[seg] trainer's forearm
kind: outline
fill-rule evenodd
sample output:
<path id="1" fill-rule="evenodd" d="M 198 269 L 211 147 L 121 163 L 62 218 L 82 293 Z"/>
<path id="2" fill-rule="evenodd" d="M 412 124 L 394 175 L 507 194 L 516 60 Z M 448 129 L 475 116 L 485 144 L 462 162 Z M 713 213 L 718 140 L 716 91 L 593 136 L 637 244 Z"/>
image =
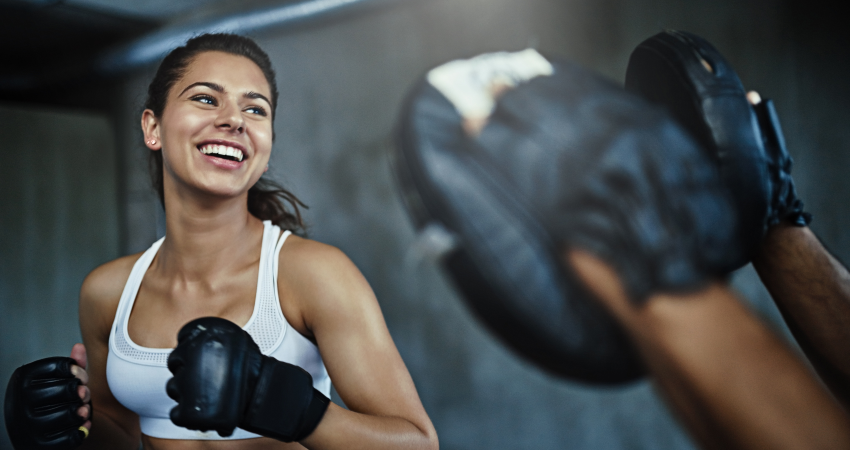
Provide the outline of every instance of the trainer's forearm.
<path id="1" fill-rule="evenodd" d="M 624 322 L 633 336 L 656 383 L 686 426 L 705 448 L 850 448 L 850 420 L 797 357 L 741 304 L 728 289 L 719 284 L 699 293 L 686 296 L 655 295 L 643 308 L 636 308 Z"/>
<path id="2" fill-rule="evenodd" d="M 423 430 L 408 420 L 397 417 L 381 417 L 362 414 L 347 410 L 331 403 L 322 420 L 314 432 L 301 442 L 306 448 L 313 450 L 346 448 L 351 450 L 364 449 L 387 449 L 436 450 L 438 447 L 436 435 L 429 435 L 428 430 Z"/>
<path id="3" fill-rule="evenodd" d="M 761 248 L 753 263 L 760 277 L 777 304 L 792 332 L 824 381 L 845 405 L 850 407 L 850 274 L 844 266 L 830 255 L 809 228 L 784 225 L 778 225 L 769 231 Z"/>

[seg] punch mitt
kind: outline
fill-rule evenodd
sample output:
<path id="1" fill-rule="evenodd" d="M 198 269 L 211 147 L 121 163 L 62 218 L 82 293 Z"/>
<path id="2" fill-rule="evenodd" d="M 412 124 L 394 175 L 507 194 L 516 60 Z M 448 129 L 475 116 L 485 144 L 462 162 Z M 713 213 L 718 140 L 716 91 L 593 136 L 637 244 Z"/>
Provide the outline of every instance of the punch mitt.
<path id="1" fill-rule="evenodd" d="M 214 430 L 224 437 L 232 435 L 236 427 L 285 442 L 298 441 L 305 438 L 317 427 L 329 404 L 329 399 L 313 388 L 311 375 L 299 367 L 264 355 L 248 333 L 230 321 L 214 317 L 205 317 L 188 322 L 178 333 L 178 345 L 169 356 L 167 366 L 174 376 L 166 384 L 166 393 L 179 404 L 170 411 L 170 418 L 175 425 L 202 431 Z"/>
<path id="2" fill-rule="evenodd" d="M 455 244 L 440 260 L 471 308 L 496 335 L 521 355 L 554 374 L 587 383 L 604 384 L 630 382 L 645 372 L 633 347 L 618 324 L 586 290 L 562 260 L 567 247 L 590 250 L 616 268 L 632 299 L 642 303 L 652 291 L 685 291 L 699 287 L 728 267 L 733 221 L 732 210 L 721 187 L 714 165 L 668 114 L 579 66 L 566 62 L 550 62 L 538 54 L 490 54 L 446 64 L 429 72 L 411 91 L 403 107 L 396 135 L 395 169 L 406 205 L 421 233 L 442 235 Z M 487 117 L 480 134 L 470 133 L 468 118 Z M 480 90 L 481 79 L 495 81 Z"/>
<path id="3" fill-rule="evenodd" d="M 15 450 L 69 450 L 80 446 L 88 433 L 80 428 L 89 419 L 78 416 L 77 411 L 84 404 L 78 393 L 78 388 L 81 384 L 79 379 L 72 374 L 71 367 L 76 364 L 73 359 L 65 357 L 50 357 L 27 364 L 15 370 L 7 386 L 4 404 L 5 425 L 11 442 Z"/>
<path id="4" fill-rule="evenodd" d="M 786 148 L 781 128 L 772 101 L 766 100 L 751 106 L 738 75 L 721 54 L 705 39 L 687 32 L 670 30 L 651 37 L 640 44 L 631 54 L 625 81 L 626 89 L 667 108 L 677 121 L 689 132 L 716 163 L 725 188 L 729 190 L 737 215 L 736 240 L 743 251 L 734 268 L 742 266 L 751 259 L 768 227 L 784 221 L 805 227 L 811 220 L 811 215 L 803 211 L 803 203 L 798 199 L 791 175 L 792 160 Z"/>

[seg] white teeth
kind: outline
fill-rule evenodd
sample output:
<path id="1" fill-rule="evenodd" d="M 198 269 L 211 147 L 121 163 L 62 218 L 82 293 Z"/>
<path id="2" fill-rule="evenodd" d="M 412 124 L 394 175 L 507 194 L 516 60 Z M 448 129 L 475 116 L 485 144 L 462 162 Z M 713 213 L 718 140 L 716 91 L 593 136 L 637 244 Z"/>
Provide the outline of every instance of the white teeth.
<path id="1" fill-rule="evenodd" d="M 231 147 L 220 145 L 209 144 L 202 147 L 200 151 L 205 154 L 214 154 L 233 157 L 239 161 L 243 161 L 243 153 L 241 150 Z"/>

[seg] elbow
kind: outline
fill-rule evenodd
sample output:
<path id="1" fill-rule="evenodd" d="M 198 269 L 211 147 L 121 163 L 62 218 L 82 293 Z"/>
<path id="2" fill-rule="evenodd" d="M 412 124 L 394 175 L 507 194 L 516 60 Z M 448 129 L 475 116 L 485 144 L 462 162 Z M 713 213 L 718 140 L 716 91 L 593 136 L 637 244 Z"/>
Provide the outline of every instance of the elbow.
<path id="1" fill-rule="evenodd" d="M 439 450 L 439 441 L 436 430 L 429 421 L 426 426 L 418 426 L 420 432 L 422 436 L 421 444 L 420 448 L 424 450 Z"/>
<path id="2" fill-rule="evenodd" d="M 439 442 L 438 437 L 436 431 L 432 428 L 429 432 L 425 433 L 425 440 L 424 444 L 422 448 L 426 450 L 439 450 Z"/>

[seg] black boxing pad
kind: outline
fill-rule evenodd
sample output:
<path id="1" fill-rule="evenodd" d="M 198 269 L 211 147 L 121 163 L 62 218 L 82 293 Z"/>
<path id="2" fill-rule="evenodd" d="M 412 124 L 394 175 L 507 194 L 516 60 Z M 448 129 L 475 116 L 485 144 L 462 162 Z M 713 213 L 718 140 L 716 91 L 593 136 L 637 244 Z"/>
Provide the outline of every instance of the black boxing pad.
<path id="1" fill-rule="evenodd" d="M 69 450 L 81 445 L 86 435 L 80 428 L 88 419 L 79 416 L 76 411 L 84 404 L 78 393 L 80 382 L 71 372 L 71 367 L 76 364 L 73 359 L 65 357 L 52 357 L 36 361 L 22 366 L 15 370 L 7 386 L 5 397 L 4 412 L 6 428 L 13 446 L 17 450 Z"/>
<path id="2" fill-rule="evenodd" d="M 619 325 L 596 300 L 589 296 L 562 262 L 564 249 L 571 246 L 592 251 L 614 265 L 633 297 L 640 301 L 654 289 L 688 289 L 699 285 L 729 263 L 717 248 L 727 246 L 731 227 L 729 208 L 712 165 L 689 138 L 665 114 L 590 72 L 568 63 L 556 63 L 552 76 L 540 76 L 505 93 L 477 139 L 464 133 L 461 116 L 452 101 L 425 79 L 408 96 L 398 123 L 395 170 L 408 209 L 420 230 L 444 229 L 457 240 L 458 246 L 441 261 L 470 307 L 497 336 L 523 356 L 554 374 L 589 383 L 621 383 L 635 380 L 645 373 L 638 356 Z"/>
<path id="3" fill-rule="evenodd" d="M 730 64 L 709 42 L 691 33 L 670 30 L 655 35 L 641 43 L 631 54 L 625 81 L 626 89 L 667 108 L 678 122 L 686 128 L 716 162 L 724 185 L 731 195 L 738 219 L 736 230 L 736 240 L 742 251 L 733 268 L 737 268 L 749 262 L 768 226 L 787 219 L 799 225 L 806 225 L 812 217 L 803 211 L 790 177 L 791 159 L 785 148 L 779 123 L 769 100 L 753 108 L 747 98 L 743 85 Z"/>

